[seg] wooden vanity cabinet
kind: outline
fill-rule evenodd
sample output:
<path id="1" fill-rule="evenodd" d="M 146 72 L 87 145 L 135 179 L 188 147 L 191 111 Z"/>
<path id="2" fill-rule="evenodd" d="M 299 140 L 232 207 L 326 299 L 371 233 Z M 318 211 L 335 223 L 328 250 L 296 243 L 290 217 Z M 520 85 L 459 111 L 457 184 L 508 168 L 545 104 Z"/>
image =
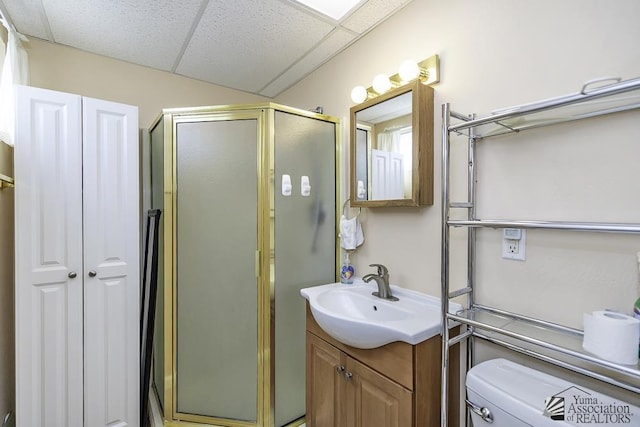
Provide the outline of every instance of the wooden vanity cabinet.
<path id="1" fill-rule="evenodd" d="M 346 402 L 344 397 L 345 393 L 342 376 L 337 374 L 340 366 L 344 366 L 346 362 L 346 355 L 336 348 L 307 331 L 306 336 L 306 423 L 309 427 L 313 426 L 322 427 L 327 426 L 344 427 Z"/>
<path id="2" fill-rule="evenodd" d="M 366 350 L 348 346 L 332 338 L 324 332 L 314 320 L 307 305 L 306 362 L 306 426 L 311 427 L 423 427 L 440 426 L 441 360 L 441 339 L 439 335 L 417 345 L 395 342 L 378 348 Z M 449 421 L 452 426 L 458 426 L 459 387 L 451 387 Z M 450 362 L 451 376 L 459 378 L 458 355 L 453 353 Z"/>

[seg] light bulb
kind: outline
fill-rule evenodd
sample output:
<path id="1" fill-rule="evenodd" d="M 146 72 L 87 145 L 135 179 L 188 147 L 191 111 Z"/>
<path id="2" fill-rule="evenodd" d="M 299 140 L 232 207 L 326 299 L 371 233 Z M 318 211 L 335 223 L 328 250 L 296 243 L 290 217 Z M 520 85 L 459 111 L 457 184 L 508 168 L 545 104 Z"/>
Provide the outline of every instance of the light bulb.
<path id="1" fill-rule="evenodd" d="M 391 88 L 391 84 L 390 80 L 388 76 L 384 74 L 379 74 L 374 77 L 372 84 L 373 89 L 379 94 L 383 94 Z"/>
<path id="2" fill-rule="evenodd" d="M 420 75 L 420 69 L 418 65 L 415 61 L 410 60 L 406 60 L 401 63 L 398 73 L 402 81 L 410 81 L 416 78 Z"/>
<path id="3" fill-rule="evenodd" d="M 357 86 L 352 89 L 351 94 L 351 100 L 355 103 L 359 103 L 357 104 L 364 102 L 367 98 L 368 97 L 367 90 L 364 86 Z"/>

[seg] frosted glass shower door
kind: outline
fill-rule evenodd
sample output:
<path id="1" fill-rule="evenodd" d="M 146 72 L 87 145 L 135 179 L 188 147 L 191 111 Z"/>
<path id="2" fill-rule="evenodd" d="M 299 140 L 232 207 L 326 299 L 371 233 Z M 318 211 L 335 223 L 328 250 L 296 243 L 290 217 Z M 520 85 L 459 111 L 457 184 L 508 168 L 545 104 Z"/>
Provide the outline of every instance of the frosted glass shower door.
<path id="1" fill-rule="evenodd" d="M 258 294 L 255 259 L 258 242 L 257 232 L 258 210 L 258 143 L 259 125 L 257 119 L 219 120 L 178 123 L 176 127 L 176 199 L 175 204 L 176 248 L 176 413 L 253 422 L 257 419 L 258 381 Z"/>
<path id="2" fill-rule="evenodd" d="M 336 260 L 336 124 L 276 110 L 275 118 L 275 223 L 275 427 L 281 427 L 305 415 L 305 301 L 300 295 L 300 289 L 310 286 L 335 282 Z M 280 187 L 282 174 L 290 175 L 293 187 L 291 196 L 283 196 Z M 301 183 L 303 177 L 307 177 L 311 188 L 307 195 L 303 195 Z"/>

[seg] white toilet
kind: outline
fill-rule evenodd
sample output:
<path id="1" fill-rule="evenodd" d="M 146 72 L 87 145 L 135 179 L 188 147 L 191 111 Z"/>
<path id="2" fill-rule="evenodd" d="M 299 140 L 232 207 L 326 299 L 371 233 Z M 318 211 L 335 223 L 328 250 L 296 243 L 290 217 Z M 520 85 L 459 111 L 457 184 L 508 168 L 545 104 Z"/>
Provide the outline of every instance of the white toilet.
<path id="1" fill-rule="evenodd" d="M 474 427 L 518 427 L 522 426 L 549 427 L 564 427 L 584 424 L 601 426 L 640 425 L 640 408 L 552 376 L 503 359 L 493 359 L 474 366 L 467 374 L 466 382 L 467 396 L 467 405 L 472 409 L 472 422 Z"/>

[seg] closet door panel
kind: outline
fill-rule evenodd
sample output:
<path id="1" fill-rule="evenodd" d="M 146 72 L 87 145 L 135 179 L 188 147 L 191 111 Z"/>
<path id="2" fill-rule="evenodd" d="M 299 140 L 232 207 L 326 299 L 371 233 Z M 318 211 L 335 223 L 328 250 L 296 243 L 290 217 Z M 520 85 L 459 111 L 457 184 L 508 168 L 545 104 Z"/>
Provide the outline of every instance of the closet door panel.
<path id="1" fill-rule="evenodd" d="M 83 97 L 84 131 L 84 174 L 85 314 L 85 426 L 139 426 L 139 297 L 140 293 L 139 274 L 139 161 L 138 120 L 136 107 Z"/>
<path id="2" fill-rule="evenodd" d="M 16 90 L 16 144 L 14 152 L 15 193 L 16 261 L 16 416 L 19 427 L 55 426 L 60 427 L 82 427 L 83 408 L 82 401 L 83 373 L 82 369 L 83 349 L 82 322 L 82 185 L 81 106 L 80 97 L 36 88 L 19 86 Z"/>

